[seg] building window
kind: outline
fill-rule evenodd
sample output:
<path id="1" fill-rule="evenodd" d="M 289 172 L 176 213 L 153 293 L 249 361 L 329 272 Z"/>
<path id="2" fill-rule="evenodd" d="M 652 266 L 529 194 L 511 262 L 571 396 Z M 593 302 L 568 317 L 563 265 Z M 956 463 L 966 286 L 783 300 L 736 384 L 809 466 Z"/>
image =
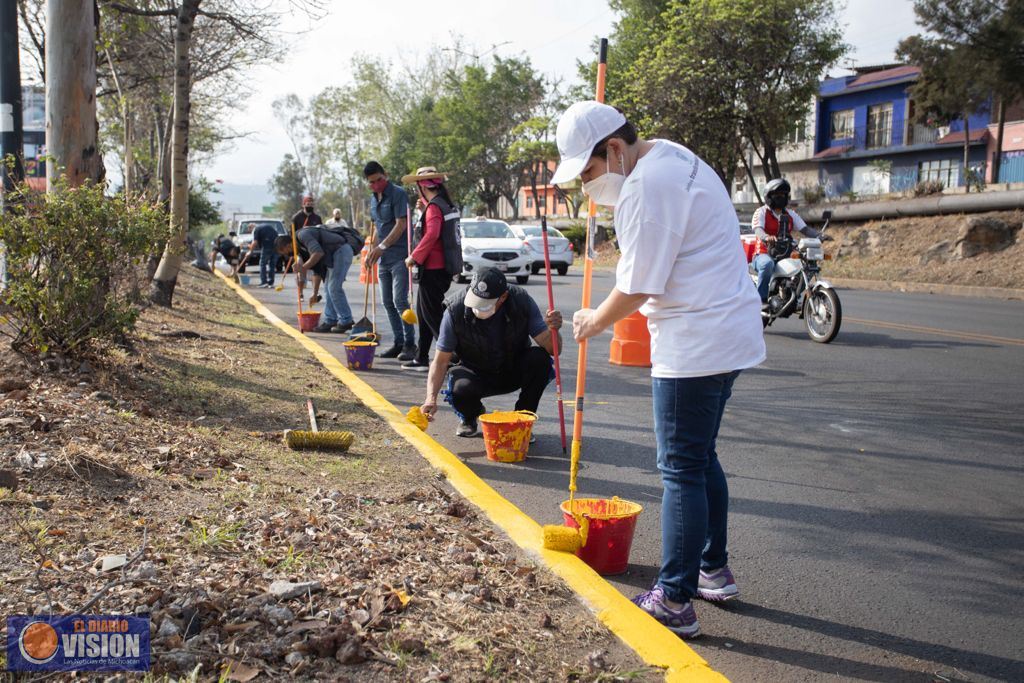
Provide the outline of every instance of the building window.
<path id="1" fill-rule="evenodd" d="M 833 141 L 850 139 L 854 137 L 854 111 L 851 109 L 831 113 L 831 119 L 832 133 L 831 137 Z"/>
<path id="2" fill-rule="evenodd" d="M 799 144 L 805 142 L 807 138 L 806 132 L 807 128 L 807 124 L 806 120 L 800 120 L 790 132 L 788 138 L 788 142 L 792 144 Z"/>
<path id="3" fill-rule="evenodd" d="M 526 200 L 526 208 L 533 208 L 533 196 L 531 195 L 527 195 Z"/>
<path id="4" fill-rule="evenodd" d="M 921 162 L 919 170 L 919 181 L 938 181 L 943 183 L 944 187 L 949 188 L 959 186 L 959 174 L 960 164 L 958 160 L 954 159 L 949 160 L 938 160 Z"/>
<path id="5" fill-rule="evenodd" d="M 867 117 L 868 124 L 867 143 L 868 148 L 890 147 L 892 139 L 892 129 L 893 107 L 892 103 L 869 106 Z"/>

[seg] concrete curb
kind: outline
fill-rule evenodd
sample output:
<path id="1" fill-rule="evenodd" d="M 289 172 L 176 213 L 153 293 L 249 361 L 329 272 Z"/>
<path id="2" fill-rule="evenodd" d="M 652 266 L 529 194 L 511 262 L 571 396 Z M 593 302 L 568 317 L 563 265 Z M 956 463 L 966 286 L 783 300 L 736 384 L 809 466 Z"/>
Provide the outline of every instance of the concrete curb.
<path id="1" fill-rule="evenodd" d="M 839 287 L 877 291 L 925 293 L 969 297 L 986 298 L 1010 300 L 1024 300 L 1024 289 L 973 286 L 961 285 L 895 281 L 864 280 L 860 279 L 832 278 L 826 274 L 825 278 Z"/>
<path id="2" fill-rule="evenodd" d="M 454 454 L 409 422 L 397 408 L 321 346 L 283 321 L 241 287 L 216 270 L 216 275 L 274 326 L 297 341 L 366 405 L 383 419 L 433 466 L 445 474 L 450 484 L 483 512 L 518 545 L 563 579 L 604 625 L 637 654 L 647 665 L 665 669 L 665 680 L 718 683 L 727 681 L 681 639 L 635 605 L 574 555 L 544 549 L 542 527 L 482 480 Z"/>

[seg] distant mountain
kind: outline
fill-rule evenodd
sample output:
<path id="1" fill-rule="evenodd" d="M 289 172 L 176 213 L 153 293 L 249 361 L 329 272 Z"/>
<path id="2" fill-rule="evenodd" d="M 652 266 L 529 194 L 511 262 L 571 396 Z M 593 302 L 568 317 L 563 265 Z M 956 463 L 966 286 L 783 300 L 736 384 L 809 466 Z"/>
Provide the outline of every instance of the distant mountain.
<path id="1" fill-rule="evenodd" d="M 261 214 L 264 208 L 274 203 L 275 199 L 266 185 L 250 184 L 216 183 L 215 187 L 220 191 L 210 198 L 215 202 L 219 202 L 222 219 L 229 220 L 235 213 Z"/>

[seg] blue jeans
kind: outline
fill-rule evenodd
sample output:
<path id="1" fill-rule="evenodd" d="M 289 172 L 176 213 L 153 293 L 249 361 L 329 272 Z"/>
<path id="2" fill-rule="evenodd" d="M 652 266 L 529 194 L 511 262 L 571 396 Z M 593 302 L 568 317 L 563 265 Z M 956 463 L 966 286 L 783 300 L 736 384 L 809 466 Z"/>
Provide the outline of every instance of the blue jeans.
<path id="1" fill-rule="evenodd" d="M 404 261 L 406 256 L 400 251 L 393 253 L 387 249 L 380 259 L 378 274 L 382 301 L 384 308 L 387 313 L 395 345 L 410 346 L 415 345 L 415 328 L 411 325 L 404 323 L 401 318 L 401 313 L 409 308 L 408 301 L 408 281 L 409 273 Z"/>
<path id="2" fill-rule="evenodd" d="M 334 252 L 332 265 L 328 269 L 326 278 L 324 282 L 324 309 L 321 323 L 333 324 L 348 324 L 353 322 L 352 313 L 343 286 L 353 259 L 352 249 L 346 245 L 342 245 Z"/>
<path id="3" fill-rule="evenodd" d="M 752 263 L 757 273 L 757 289 L 763 304 L 768 298 L 770 281 L 775 270 L 776 265 L 772 258 L 766 254 L 758 254 L 753 259 Z"/>
<path id="4" fill-rule="evenodd" d="M 662 563 L 658 581 L 671 601 L 688 602 L 696 595 L 700 570 L 712 571 L 727 565 L 728 486 L 716 452 L 716 441 L 723 413 L 739 370 L 711 376 L 673 379 L 654 378 L 652 383 L 658 466 L 663 481 L 662 528 Z"/>
<path id="5" fill-rule="evenodd" d="M 279 256 L 273 249 L 263 249 L 261 252 L 259 265 L 260 269 L 260 284 L 273 285 L 275 280 L 276 268 Z"/>

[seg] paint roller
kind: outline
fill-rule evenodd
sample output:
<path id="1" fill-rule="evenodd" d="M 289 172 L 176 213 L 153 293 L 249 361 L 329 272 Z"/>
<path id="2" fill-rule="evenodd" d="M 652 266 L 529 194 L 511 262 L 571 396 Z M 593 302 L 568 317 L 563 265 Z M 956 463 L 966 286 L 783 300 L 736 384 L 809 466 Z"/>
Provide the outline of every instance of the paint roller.
<path id="1" fill-rule="evenodd" d="M 588 343 L 584 341 L 579 343 L 577 371 L 576 400 L 570 462 L 569 503 L 568 508 L 579 529 L 558 525 L 544 525 L 543 530 L 543 544 L 546 549 L 573 553 L 586 545 L 589 526 L 588 518 L 576 510 L 574 503 L 581 450 L 584 400 Z M 586 309 L 591 306 L 591 290 L 593 267 L 592 239 L 596 226 L 596 203 L 591 199 L 588 205 L 588 226 L 585 249 L 582 302 L 581 308 Z M 600 41 L 595 100 L 604 102 L 608 41 L 603 37 Z"/>
<path id="2" fill-rule="evenodd" d="M 404 323 L 411 325 L 415 325 L 419 322 L 414 309 L 415 292 L 411 269 L 408 269 L 408 287 L 410 298 L 409 308 L 402 312 L 401 317 Z M 408 255 L 411 256 L 412 252 L 411 208 L 407 206 L 407 235 Z"/>

